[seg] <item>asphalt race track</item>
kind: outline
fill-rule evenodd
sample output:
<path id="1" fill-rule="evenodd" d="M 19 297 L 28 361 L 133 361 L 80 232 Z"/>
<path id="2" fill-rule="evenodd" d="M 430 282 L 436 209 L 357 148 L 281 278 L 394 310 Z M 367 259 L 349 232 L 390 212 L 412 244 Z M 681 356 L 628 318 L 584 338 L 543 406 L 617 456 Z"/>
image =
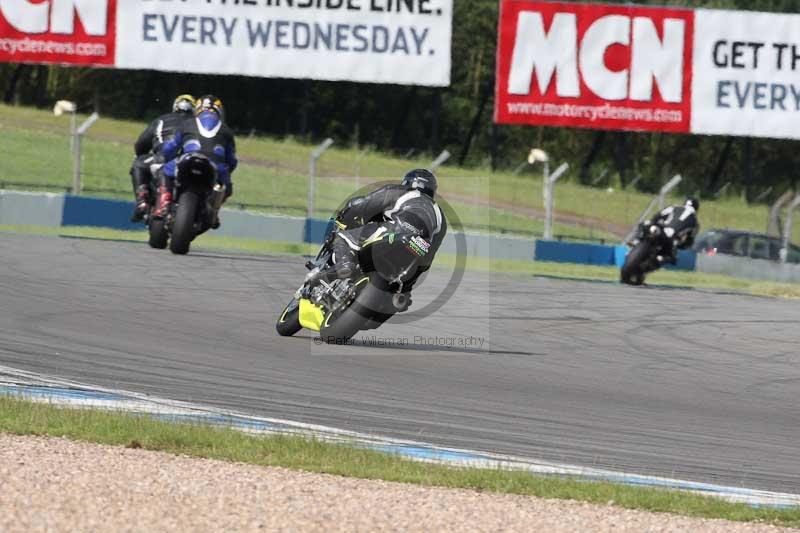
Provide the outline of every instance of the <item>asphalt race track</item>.
<path id="1" fill-rule="evenodd" d="M 302 260 L 296 257 L 195 253 L 182 258 L 138 244 L 0 234 L 0 365 L 111 387 L 264 415 L 450 446 L 700 481 L 794 493 L 800 492 L 800 303 L 706 291 L 623 287 L 619 285 L 468 273 L 447 306 L 412 324 L 388 324 L 367 336 L 375 346 L 317 346 L 308 332 L 287 340 L 274 334 L 274 321 L 305 273 Z M 415 294 L 415 309 L 432 300 L 447 280 L 447 273 L 435 272 Z"/>

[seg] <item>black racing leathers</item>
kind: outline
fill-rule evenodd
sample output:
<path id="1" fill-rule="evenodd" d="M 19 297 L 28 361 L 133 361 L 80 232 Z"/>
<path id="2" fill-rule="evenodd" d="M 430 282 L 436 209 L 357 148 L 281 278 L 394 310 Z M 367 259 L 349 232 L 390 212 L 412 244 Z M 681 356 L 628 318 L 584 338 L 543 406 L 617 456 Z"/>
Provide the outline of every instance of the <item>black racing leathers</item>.
<path id="1" fill-rule="evenodd" d="M 155 164 L 161 164 L 165 162 L 161 154 L 161 149 L 163 145 L 173 139 L 178 128 L 189 115 L 179 112 L 174 112 L 163 115 L 152 121 L 140 135 L 134 145 L 135 157 L 130 171 L 134 192 L 138 195 L 146 190 L 152 179 L 151 166 Z"/>
<path id="2" fill-rule="evenodd" d="M 134 146 L 137 157 L 150 153 L 159 154 L 162 145 L 175 137 L 175 134 L 186 119 L 191 116 L 186 113 L 180 112 L 173 112 L 159 117 L 150 123 L 146 129 L 141 133 Z"/>
<path id="3" fill-rule="evenodd" d="M 417 233 L 432 244 L 429 251 L 419 264 L 416 275 L 404 285 L 404 291 L 410 290 L 414 283 L 424 272 L 428 270 L 447 231 L 447 224 L 440 208 L 431 198 L 417 190 L 408 190 L 401 185 L 391 185 L 380 188 L 365 196 L 352 198 L 338 214 L 336 221 L 347 228 L 340 231 L 333 244 L 336 261 L 336 268 L 345 270 L 356 265 L 356 256 L 364 242 L 368 239 L 383 225 L 389 223 L 401 229 Z"/>
<path id="4" fill-rule="evenodd" d="M 696 210 L 690 206 L 686 205 L 684 206 L 671 206 L 664 209 L 648 222 L 651 224 L 658 224 L 664 229 L 664 233 L 668 241 L 671 245 L 664 257 L 664 262 L 676 263 L 677 257 L 677 249 L 687 249 L 692 246 L 699 229 L 699 225 Z"/>

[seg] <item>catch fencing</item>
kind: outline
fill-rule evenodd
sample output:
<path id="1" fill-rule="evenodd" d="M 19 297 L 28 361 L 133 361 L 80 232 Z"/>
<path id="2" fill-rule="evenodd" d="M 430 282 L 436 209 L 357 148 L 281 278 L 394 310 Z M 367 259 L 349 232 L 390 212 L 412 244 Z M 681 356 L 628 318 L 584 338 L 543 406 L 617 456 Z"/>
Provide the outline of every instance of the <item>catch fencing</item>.
<path id="1" fill-rule="evenodd" d="M 241 164 L 234 177 L 236 193 L 227 204 L 227 208 L 273 214 L 326 219 L 351 195 L 376 183 L 397 182 L 404 172 L 413 167 L 431 165 L 430 158 L 408 156 L 390 159 L 367 149 L 345 149 L 338 140 L 316 160 L 314 181 L 309 180 L 309 160 L 313 147 L 301 143 L 244 136 L 240 138 Z M 531 165 L 527 160 L 514 172 L 454 171 L 446 167 L 439 168 L 441 195 L 467 230 L 536 239 L 544 235 L 547 214 L 543 199 L 542 165 Z M 580 161 L 571 160 L 568 173 L 554 186 L 553 237 L 557 240 L 617 244 L 623 240 L 654 195 L 636 191 L 636 178 L 622 188 L 613 174 L 601 169 L 587 187 L 575 184 Z M 36 118 L 10 128 L 0 124 L 11 157 L 0 159 L 0 189 L 72 193 L 74 164 L 70 147 L 70 116 Z M 132 188 L 128 172 L 133 156 L 131 146 L 136 133 L 135 128 L 118 129 L 116 123 L 101 118 L 82 140 L 81 191 L 84 195 L 123 200 L 132 199 Z M 728 227 L 757 232 L 764 231 L 768 217 L 768 206 L 748 206 L 731 187 L 722 186 L 717 201 L 704 204 L 699 213 L 702 229 Z M 681 194 L 676 192 L 663 200 L 668 204 L 680 201 Z M 314 185 L 309 203 L 309 183 Z M 80 115 L 77 122 L 85 121 L 86 115 Z M 689 168 L 683 175 L 692 176 Z"/>

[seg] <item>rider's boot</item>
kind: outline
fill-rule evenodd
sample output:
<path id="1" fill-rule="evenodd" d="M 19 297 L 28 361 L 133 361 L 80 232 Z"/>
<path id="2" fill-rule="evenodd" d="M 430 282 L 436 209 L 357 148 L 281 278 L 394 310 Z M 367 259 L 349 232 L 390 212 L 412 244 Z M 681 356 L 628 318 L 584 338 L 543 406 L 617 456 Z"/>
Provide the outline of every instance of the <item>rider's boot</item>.
<path id="1" fill-rule="evenodd" d="M 217 184 L 214 188 L 209 200 L 210 207 L 213 213 L 211 227 L 213 229 L 218 229 L 221 224 L 219 216 L 220 209 L 227 198 L 225 185 Z"/>
<path id="2" fill-rule="evenodd" d="M 136 191 L 136 204 L 131 218 L 131 222 L 139 222 L 143 220 L 149 209 L 149 193 L 147 185 L 140 185 Z"/>
<path id="3" fill-rule="evenodd" d="M 333 245 L 334 257 L 334 263 L 331 268 L 322 273 L 322 277 L 327 281 L 332 281 L 338 279 L 343 279 L 359 277 L 362 273 L 360 269 L 355 251 L 351 249 L 347 242 L 339 235 L 334 241 Z"/>
<path id="4" fill-rule="evenodd" d="M 155 213 L 154 212 L 154 217 L 158 218 L 162 218 L 166 217 L 173 200 L 172 195 L 172 191 L 168 189 L 162 184 L 159 188 L 159 204 L 157 209 Z"/>

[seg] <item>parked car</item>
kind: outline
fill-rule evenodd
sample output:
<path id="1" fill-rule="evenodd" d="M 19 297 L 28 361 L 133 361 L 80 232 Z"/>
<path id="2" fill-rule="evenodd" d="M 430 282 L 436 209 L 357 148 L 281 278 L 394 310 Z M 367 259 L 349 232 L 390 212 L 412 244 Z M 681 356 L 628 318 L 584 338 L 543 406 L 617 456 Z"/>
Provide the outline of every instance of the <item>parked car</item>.
<path id="1" fill-rule="evenodd" d="M 780 251 L 783 243 L 780 238 L 764 234 L 728 229 L 711 229 L 697 236 L 693 249 L 700 254 L 712 255 L 721 254 L 777 261 L 780 259 Z M 791 263 L 800 263 L 800 247 L 790 244 L 787 261 Z"/>

